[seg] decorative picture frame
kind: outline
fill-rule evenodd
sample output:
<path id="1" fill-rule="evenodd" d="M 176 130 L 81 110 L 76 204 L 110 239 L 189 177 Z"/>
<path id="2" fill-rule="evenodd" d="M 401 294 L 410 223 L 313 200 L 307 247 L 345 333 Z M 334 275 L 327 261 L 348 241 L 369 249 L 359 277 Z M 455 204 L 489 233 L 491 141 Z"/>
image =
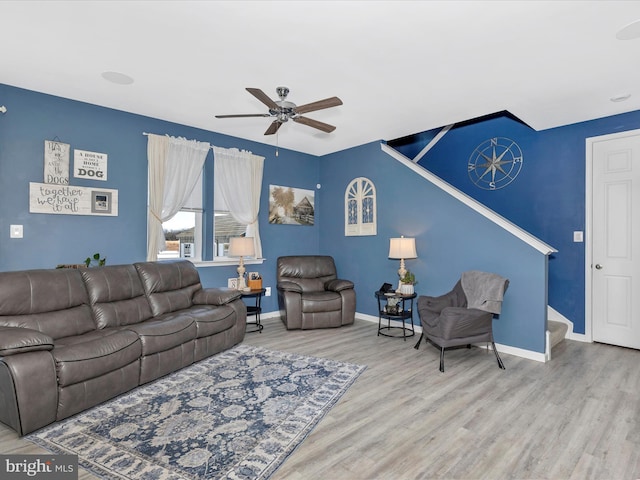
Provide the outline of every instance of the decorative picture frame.
<path id="1" fill-rule="evenodd" d="M 315 207 L 314 202 L 315 191 L 311 190 L 275 185 L 269 185 L 269 223 L 287 225 L 314 226 Z"/>
<path id="2" fill-rule="evenodd" d="M 232 277 L 234 278 L 228 278 L 228 288 L 232 289 L 237 290 L 237 284 L 238 280 L 237 277 Z"/>
<path id="3" fill-rule="evenodd" d="M 77 215 L 118 216 L 118 189 L 94 189 L 89 187 L 65 185 L 58 185 L 33 182 L 29 182 L 29 213 Z"/>
<path id="4" fill-rule="evenodd" d="M 111 192 L 105 191 L 91 190 L 91 212 L 99 214 L 111 214 L 112 197 Z"/>

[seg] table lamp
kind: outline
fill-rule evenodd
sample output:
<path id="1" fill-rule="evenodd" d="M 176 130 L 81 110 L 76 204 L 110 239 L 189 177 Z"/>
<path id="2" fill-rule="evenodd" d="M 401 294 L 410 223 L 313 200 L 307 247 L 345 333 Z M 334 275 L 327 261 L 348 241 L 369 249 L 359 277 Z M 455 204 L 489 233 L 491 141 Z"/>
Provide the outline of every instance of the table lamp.
<path id="1" fill-rule="evenodd" d="M 404 261 L 406 259 L 412 259 L 417 257 L 415 242 L 415 238 L 406 238 L 402 236 L 399 238 L 390 238 L 390 245 L 388 257 L 392 259 L 400 259 L 400 267 L 398 271 L 398 274 L 400 278 L 398 289 L 399 290 L 402 283 L 402 279 L 407 272 Z"/>
<path id="2" fill-rule="evenodd" d="M 238 275 L 237 289 L 240 290 L 250 290 L 246 285 L 244 276 L 245 270 L 243 257 L 248 256 L 255 256 L 254 241 L 254 237 L 231 237 L 229 246 L 228 255 L 232 257 L 240 257 L 239 265 L 237 269 Z"/>

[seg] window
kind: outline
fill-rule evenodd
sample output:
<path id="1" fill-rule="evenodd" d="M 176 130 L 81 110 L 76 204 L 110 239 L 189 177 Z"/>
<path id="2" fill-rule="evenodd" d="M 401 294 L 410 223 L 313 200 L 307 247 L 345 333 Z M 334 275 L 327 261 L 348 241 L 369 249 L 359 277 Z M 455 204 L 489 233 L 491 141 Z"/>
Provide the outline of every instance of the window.
<path id="1" fill-rule="evenodd" d="M 357 236 L 376 235 L 377 231 L 376 193 L 374 184 L 368 179 L 364 177 L 360 177 L 353 180 L 347 187 L 345 193 L 345 236 Z"/>
<path id="2" fill-rule="evenodd" d="M 159 251 L 158 255 L 158 259 L 188 258 L 195 261 L 202 261 L 202 242 L 203 188 L 203 176 L 202 172 L 187 202 L 176 215 L 162 224 L 166 244 L 164 250 Z"/>
<path id="3" fill-rule="evenodd" d="M 231 237 L 245 236 L 254 238 L 255 258 L 262 258 L 262 253 L 258 222 L 264 157 L 254 155 L 250 152 L 236 149 L 227 149 L 214 146 L 214 176 L 213 180 L 214 206 L 214 246 L 215 258 L 226 258 Z"/>
<path id="4" fill-rule="evenodd" d="M 244 235 L 253 239 L 257 259 L 261 259 L 262 255 L 258 224 L 261 184 L 264 157 L 255 156 L 251 152 L 216 147 L 204 142 L 147 133 L 148 137 L 147 154 L 149 165 L 148 175 L 149 187 L 147 226 L 147 260 L 186 258 L 196 261 L 202 261 L 205 254 L 208 259 L 226 259 L 231 237 Z M 213 179 L 206 180 L 206 158 L 210 149 L 214 150 L 213 162 L 214 170 Z M 215 209 L 204 205 L 204 198 L 211 198 L 213 192 Z M 226 202 L 219 201 L 216 197 L 225 198 Z M 212 224 L 214 233 L 211 238 Z"/>
<path id="5" fill-rule="evenodd" d="M 228 210 L 215 210 L 214 217 L 214 239 L 215 257 L 227 257 L 230 239 L 232 237 L 243 236 L 246 232 L 246 225 L 240 223 L 236 221 Z"/>
<path id="6" fill-rule="evenodd" d="M 178 255 L 187 256 L 196 260 L 201 258 L 202 246 L 195 240 L 201 237 L 196 230 L 201 229 L 203 182 L 203 170 L 206 157 L 210 149 L 209 143 L 186 139 L 145 133 L 148 137 L 147 149 L 148 169 L 148 204 L 147 227 L 147 261 L 156 261 L 161 250 L 166 255 L 176 255 L 167 250 L 165 244 L 165 227 L 162 223 L 172 220 L 180 212 L 195 212 L 193 237 L 194 242 L 185 241 L 179 245 Z"/>

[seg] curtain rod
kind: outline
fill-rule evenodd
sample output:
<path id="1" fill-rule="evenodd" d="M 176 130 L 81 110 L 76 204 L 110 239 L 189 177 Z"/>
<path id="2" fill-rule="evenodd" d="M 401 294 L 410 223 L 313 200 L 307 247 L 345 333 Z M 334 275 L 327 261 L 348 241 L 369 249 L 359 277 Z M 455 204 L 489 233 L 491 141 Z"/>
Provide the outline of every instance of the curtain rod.
<path id="1" fill-rule="evenodd" d="M 143 135 L 145 136 L 154 135 L 161 136 L 163 135 L 154 134 L 146 132 L 142 132 Z M 211 144 L 209 148 L 212 150 L 214 149 L 214 146 L 212 145 Z M 170 136 L 169 134 L 165 134 L 165 136 L 169 137 Z"/>
<path id="2" fill-rule="evenodd" d="M 147 132 L 142 132 L 142 133 L 144 136 L 155 135 L 161 136 L 161 135 L 149 133 Z M 250 151 L 246 150 L 241 150 L 248 153 L 253 155 L 254 154 Z M 214 145 L 210 145 L 210 149 L 213 150 L 215 146 Z M 166 134 L 164 135 L 169 137 L 169 134 Z"/>

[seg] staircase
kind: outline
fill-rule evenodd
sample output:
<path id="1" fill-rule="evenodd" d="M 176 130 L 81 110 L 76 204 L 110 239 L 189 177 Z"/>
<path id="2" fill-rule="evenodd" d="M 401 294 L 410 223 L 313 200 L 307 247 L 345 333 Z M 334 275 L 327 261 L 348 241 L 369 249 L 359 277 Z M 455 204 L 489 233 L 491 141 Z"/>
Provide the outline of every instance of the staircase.
<path id="1" fill-rule="evenodd" d="M 548 320 L 547 325 L 548 330 L 549 334 L 549 338 L 550 350 L 553 351 L 553 348 L 565 339 L 566 334 L 568 330 L 568 324 L 561 322 Z"/>

